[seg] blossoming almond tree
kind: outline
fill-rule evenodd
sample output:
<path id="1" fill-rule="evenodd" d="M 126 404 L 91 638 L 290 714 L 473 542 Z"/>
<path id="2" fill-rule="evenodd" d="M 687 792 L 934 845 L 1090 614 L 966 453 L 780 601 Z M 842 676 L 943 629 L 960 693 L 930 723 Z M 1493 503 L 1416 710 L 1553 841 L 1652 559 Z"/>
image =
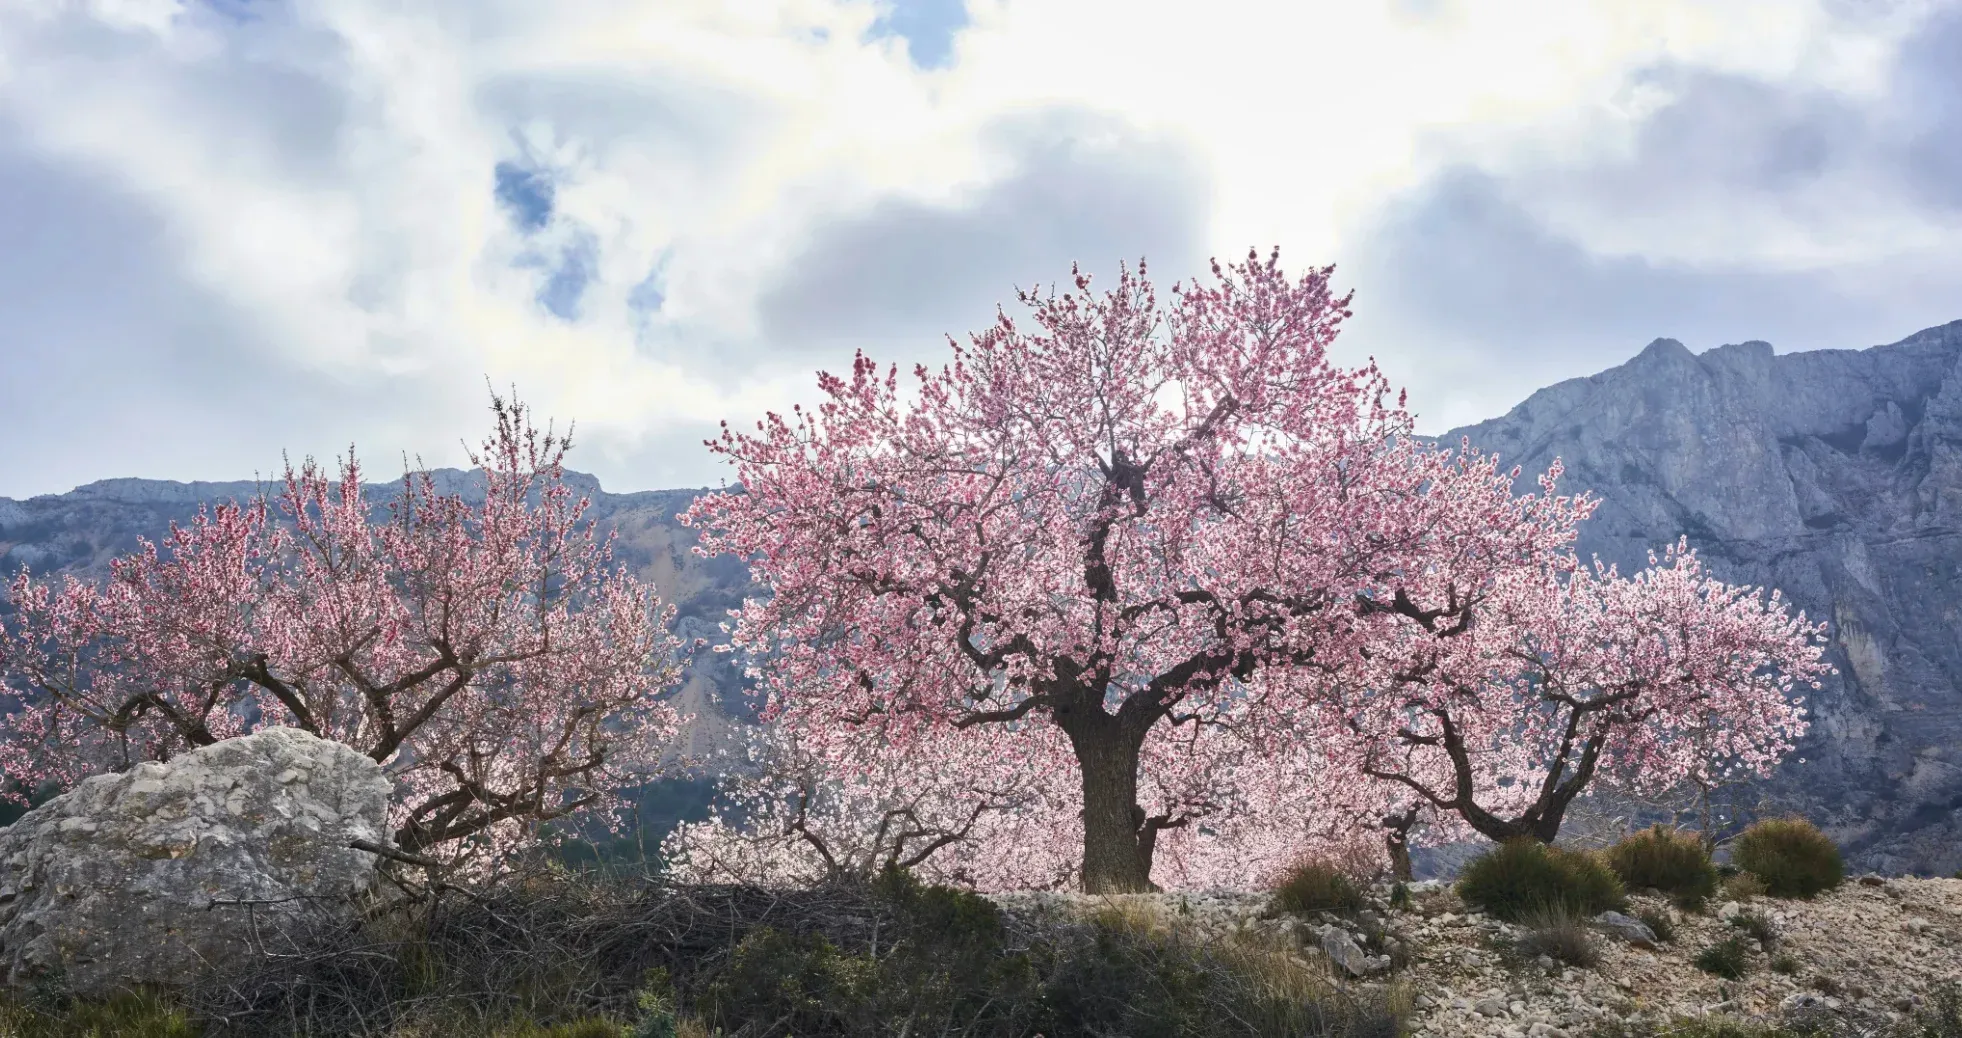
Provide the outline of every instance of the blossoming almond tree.
<path id="1" fill-rule="evenodd" d="M 1068 741 L 1055 725 L 1026 722 L 1008 740 L 989 727 L 942 725 L 896 745 L 878 729 L 858 726 L 813 741 L 799 738 L 807 726 L 794 706 L 760 729 L 749 766 L 724 789 L 729 808 L 704 821 L 682 824 L 662 846 L 673 873 L 691 881 L 796 886 L 848 877 L 865 878 L 890 865 L 904 866 L 929 881 L 988 890 L 1058 889 L 1080 885 L 1083 804 Z M 1378 822 L 1392 788 L 1331 767 L 1320 746 L 1294 737 L 1259 745 L 1240 737 L 1242 708 L 1213 725 L 1159 725 L 1140 750 L 1139 803 L 1149 814 L 1190 820 L 1160 832 L 1153 878 L 1167 889 L 1262 889 L 1304 858 L 1382 859 Z M 1004 767 L 1003 753 L 1020 754 L 1013 767 Z"/>
<path id="2" fill-rule="evenodd" d="M 400 851 L 462 860 L 466 847 L 495 854 L 514 848 L 535 823 L 608 798 L 652 769 L 679 719 L 657 696 L 678 677 L 666 611 L 647 587 L 618 568 L 561 476 L 568 440 L 533 428 L 523 405 L 493 398 L 496 430 L 470 461 L 484 471 L 481 503 L 439 493 L 428 471 L 410 472 L 384 511 L 367 501 L 351 451 L 334 480 L 311 460 L 287 471 L 278 496 L 218 506 L 115 563 L 102 587 L 67 578 L 57 586 L 21 573 L 10 589 L 17 616 L 0 633 L 0 680 L 26 706 L 0 721 L 0 770 L 28 784 L 73 781 L 271 725 L 288 725 L 350 745 L 386 766 L 399 787 L 391 821 Z"/>
<path id="3" fill-rule="evenodd" d="M 1148 812 L 1139 800 L 1140 752 L 1160 725 L 1208 725 L 1251 692 L 1250 680 L 1265 667 L 1345 669 L 1380 618 L 1460 631 L 1498 571 L 1568 547 L 1584 504 L 1549 496 L 1516 497 L 1492 459 L 1433 450 L 1410 437 L 1410 418 L 1374 366 L 1342 371 L 1325 356 L 1348 305 L 1330 294 L 1327 267 L 1293 280 L 1253 255 L 1161 308 L 1141 266 L 1099 298 L 1079 272 L 1073 293 L 1020 293 L 1038 330 L 1026 333 L 1004 314 L 936 372 L 917 367 L 913 393 L 861 354 L 848 378 L 820 374 L 824 402 L 708 444 L 734 464 L 743 492 L 703 496 L 683 517 L 702 530 L 703 551 L 745 557 L 770 596 L 744 604 L 732 645 L 751 654 L 775 711 L 798 703 L 814 740 L 872 726 L 896 748 L 938 724 L 989 729 L 1000 748 L 983 767 L 1024 767 L 1014 743 L 1034 726 L 1051 725 L 1068 743 L 1080 790 L 1082 884 L 1091 893 L 1147 890 L 1159 834 L 1191 823 L 1183 813 Z"/>
<path id="4" fill-rule="evenodd" d="M 1568 806 L 1599 776 L 1641 791 L 1666 788 L 1689 777 L 1731 771 L 1766 774 L 1806 730 L 1799 689 L 1816 687 L 1831 667 L 1823 659 L 1825 626 L 1791 614 L 1778 592 L 1727 584 L 1708 575 L 1694 551 L 1683 541 L 1628 578 L 1605 566 L 1512 571 L 1500 584 L 1463 637 L 1438 640 L 1415 628 L 1402 629 L 1400 646 L 1379 648 L 1377 679 L 1359 684 L 1345 715 L 1361 771 L 1409 790 L 1426 805 L 1459 814 L 1468 826 L 1491 839 L 1555 839 Z"/>

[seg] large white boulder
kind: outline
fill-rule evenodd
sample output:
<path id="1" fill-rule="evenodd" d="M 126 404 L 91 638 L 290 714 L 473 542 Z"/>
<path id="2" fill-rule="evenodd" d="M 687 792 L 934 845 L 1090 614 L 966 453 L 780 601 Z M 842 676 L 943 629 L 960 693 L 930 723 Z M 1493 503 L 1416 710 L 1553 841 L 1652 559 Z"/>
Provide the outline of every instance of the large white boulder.
<path id="1" fill-rule="evenodd" d="M 180 984 L 202 969 L 219 969 L 251 953 L 254 929 L 263 939 L 299 918 L 349 912 L 376 881 L 376 855 L 349 847 L 351 840 L 385 845 L 390 783 L 377 763 L 344 745 L 289 728 L 271 728 L 118 773 L 91 777 L 0 831 L 0 979 L 9 984 L 47 983 L 80 993 L 104 993 L 132 983 Z"/>

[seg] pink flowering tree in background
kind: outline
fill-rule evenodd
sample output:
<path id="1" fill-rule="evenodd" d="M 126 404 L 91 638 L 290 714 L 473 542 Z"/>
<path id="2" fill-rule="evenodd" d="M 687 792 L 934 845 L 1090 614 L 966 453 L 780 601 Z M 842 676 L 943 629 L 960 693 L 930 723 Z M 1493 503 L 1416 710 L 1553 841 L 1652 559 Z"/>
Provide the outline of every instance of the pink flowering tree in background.
<path id="1" fill-rule="evenodd" d="M 493 398 L 496 429 L 470 461 L 482 470 L 482 501 L 440 493 L 428 471 L 410 471 L 382 517 L 363 492 L 352 451 L 334 479 L 312 461 L 288 470 L 277 494 L 212 508 L 114 564 L 101 587 L 68 578 L 56 586 L 21 573 L 10 589 L 17 615 L 0 632 L 0 680 L 25 706 L 0 721 L 0 769 L 25 784 L 64 784 L 269 726 L 287 725 L 352 746 L 385 766 L 397 785 L 392 822 L 397 850 L 426 858 L 493 860 L 527 840 L 536 824 L 586 806 L 608 806 L 617 789 L 650 776 L 679 719 L 658 697 L 678 676 L 668 614 L 648 588 L 618 568 L 561 476 L 568 440 L 534 428 L 523 405 Z"/>
<path id="2" fill-rule="evenodd" d="M 1569 549 L 1583 504 L 1549 495 L 1517 497 L 1493 458 L 1437 450 L 1412 438 L 1410 417 L 1375 368 L 1337 369 L 1325 353 L 1348 309 L 1329 289 L 1329 267 L 1290 281 L 1276 263 L 1252 257 L 1160 305 L 1142 267 L 1099 297 L 1079 273 L 1072 293 L 1020 293 L 1036 327 L 1026 332 L 1004 314 L 936 371 L 918 367 L 910 392 L 861 354 L 848 378 L 821 374 L 822 404 L 709 443 L 733 464 L 743 492 L 702 496 L 683 517 L 702 531 L 702 551 L 742 556 L 769 593 L 740 611 L 732 648 L 748 653 L 774 714 L 794 712 L 806 743 L 874 738 L 902 757 L 948 727 L 974 731 L 987 747 L 975 766 L 1010 773 L 1048 758 L 1028 747 L 1061 736 L 1080 810 L 1073 848 L 1087 892 L 1148 890 L 1158 841 L 1198 817 L 1172 804 L 1154 811 L 1141 796 L 1141 760 L 1160 730 L 1217 726 L 1238 709 L 1248 725 L 1279 723 L 1249 704 L 1261 688 L 1297 686 L 1253 681 L 1266 668 L 1345 673 L 1360 665 L 1377 627 L 1412 623 L 1441 637 L 1465 629 L 1498 575 Z"/>
<path id="3" fill-rule="evenodd" d="M 1404 788 L 1427 806 L 1459 815 L 1468 827 L 1492 839 L 1555 839 L 1567 808 L 1597 777 L 1640 792 L 1667 788 L 1690 777 L 1726 772 L 1768 773 L 1806 729 L 1799 689 L 1816 688 L 1830 667 L 1823 659 L 1825 626 L 1791 614 L 1778 592 L 1730 585 L 1709 576 L 1694 552 L 1682 542 L 1628 578 L 1601 564 L 1510 572 L 1465 635 L 1445 640 L 1410 627 L 1377 651 L 1375 679 L 1355 686 L 1345 713 L 1360 771 Z"/>
<path id="4" fill-rule="evenodd" d="M 780 715 L 772 724 L 754 727 L 746 765 L 724 781 L 722 808 L 708 820 L 680 824 L 664 841 L 662 854 L 671 875 L 686 882 L 739 883 L 785 888 L 870 878 L 886 868 L 906 868 L 925 880 L 985 890 L 1046 889 L 1072 885 L 1078 872 L 1073 842 L 1051 830 L 1077 826 L 1072 785 L 1054 782 L 1053 772 L 1069 763 L 1067 745 L 1039 729 L 1019 749 L 1047 759 L 1007 769 L 991 758 L 999 746 L 989 733 L 943 725 L 919 735 L 899 753 L 878 739 L 806 739 L 800 717 Z"/>

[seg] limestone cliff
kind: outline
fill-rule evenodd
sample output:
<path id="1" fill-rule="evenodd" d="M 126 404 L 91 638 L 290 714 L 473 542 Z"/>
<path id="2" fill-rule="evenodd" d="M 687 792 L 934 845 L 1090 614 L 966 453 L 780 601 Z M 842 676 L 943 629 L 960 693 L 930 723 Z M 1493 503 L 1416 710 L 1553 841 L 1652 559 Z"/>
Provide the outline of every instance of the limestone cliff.
<path id="1" fill-rule="evenodd" d="M 1726 579 L 1781 588 L 1812 616 L 1832 621 L 1832 657 L 1841 674 L 1814 698 L 1814 732 L 1769 792 L 1831 825 L 1859 865 L 1886 871 L 1951 872 L 1962 867 L 1962 369 L 1962 320 L 1881 347 L 1778 355 L 1763 341 L 1723 346 L 1697 356 L 1674 340 L 1658 339 L 1622 367 L 1540 390 L 1504 417 L 1450 432 L 1525 467 L 1523 488 L 1558 455 L 1568 466 L 1562 489 L 1593 491 L 1604 503 L 1582 534 L 1581 550 L 1627 566 L 1644 564 L 1647 550 L 1686 535 Z"/>

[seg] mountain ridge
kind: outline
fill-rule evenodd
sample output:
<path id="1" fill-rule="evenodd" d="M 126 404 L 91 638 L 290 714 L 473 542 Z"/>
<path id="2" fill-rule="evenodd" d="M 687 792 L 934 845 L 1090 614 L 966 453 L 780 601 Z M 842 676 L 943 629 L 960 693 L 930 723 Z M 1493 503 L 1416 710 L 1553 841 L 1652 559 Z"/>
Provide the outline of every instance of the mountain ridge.
<path id="1" fill-rule="evenodd" d="M 1814 618 L 1831 622 L 1829 653 L 1839 672 L 1812 697 L 1813 729 L 1787 766 L 1758 792 L 1828 823 L 1862 865 L 1886 870 L 1950 873 L 1962 863 L 1962 508 L 1962 321 L 1954 321 L 1878 347 L 1779 354 L 1762 341 L 1724 345 L 1696 355 L 1672 339 L 1657 339 L 1624 365 L 1539 390 L 1505 415 L 1438 436 L 1447 445 L 1464 439 L 1522 467 L 1521 491 L 1558 456 L 1566 467 L 1560 492 L 1593 491 L 1601 507 L 1581 531 L 1579 549 L 1627 569 L 1645 564 L 1647 552 L 1686 536 L 1724 579 L 1777 588 Z"/>
<path id="2" fill-rule="evenodd" d="M 1648 551 L 1687 537 L 1723 579 L 1779 588 L 1809 615 L 1831 621 L 1831 656 L 1840 673 L 1812 699 L 1814 730 L 1776 778 L 1751 790 L 1768 804 L 1802 810 L 1832 828 L 1860 867 L 1947 875 L 1962 865 L 1962 328 L 1961 319 L 1876 347 L 1780 354 L 1759 339 L 1694 353 L 1677 340 L 1658 337 L 1623 365 L 1539 389 L 1505 414 L 1434 438 L 1453 447 L 1462 438 L 1521 467 L 1522 492 L 1559 456 L 1566 468 L 1560 492 L 1593 491 L 1603 504 L 1581 531 L 1579 549 L 1628 569 L 1645 564 Z M 95 481 L 64 494 L 0 500 L 0 574 L 20 567 L 98 577 L 141 536 L 155 538 L 211 500 L 254 494 L 258 481 L 196 482 L 119 478 Z M 617 557 L 677 607 L 682 635 L 721 640 L 720 623 L 751 588 L 747 572 L 737 561 L 694 556 L 695 534 L 674 519 L 699 488 L 608 493 L 590 474 L 568 472 L 567 480 L 593 500 L 591 516 L 615 536 Z M 700 653 L 682 695 L 714 710 L 693 748 L 718 743 L 754 707 L 729 656 Z M 470 492 L 471 472 L 435 470 L 442 489 Z"/>

